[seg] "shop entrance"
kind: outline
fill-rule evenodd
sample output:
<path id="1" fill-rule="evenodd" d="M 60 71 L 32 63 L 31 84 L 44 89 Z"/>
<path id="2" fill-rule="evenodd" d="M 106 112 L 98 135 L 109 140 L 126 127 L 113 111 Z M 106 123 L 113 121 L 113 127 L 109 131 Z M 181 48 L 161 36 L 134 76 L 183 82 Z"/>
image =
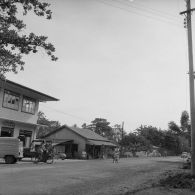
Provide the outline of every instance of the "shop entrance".
<path id="1" fill-rule="evenodd" d="M 66 142 L 65 145 L 65 153 L 67 156 L 67 158 L 76 158 L 77 157 L 78 149 L 78 144 L 75 144 L 70 142 Z"/>
<path id="2" fill-rule="evenodd" d="M 101 158 L 102 156 L 102 147 L 99 145 L 92 145 L 86 144 L 86 150 L 88 158 L 91 159 L 91 158 L 94 159 Z"/>
<path id="3" fill-rule="evenodd" d="M 19 138 L 23 143 L 23 147 L 28 148 L 29 148 L 31 143 L 32 131 L 24 130 L 20 130 L 19 134 Z"/>

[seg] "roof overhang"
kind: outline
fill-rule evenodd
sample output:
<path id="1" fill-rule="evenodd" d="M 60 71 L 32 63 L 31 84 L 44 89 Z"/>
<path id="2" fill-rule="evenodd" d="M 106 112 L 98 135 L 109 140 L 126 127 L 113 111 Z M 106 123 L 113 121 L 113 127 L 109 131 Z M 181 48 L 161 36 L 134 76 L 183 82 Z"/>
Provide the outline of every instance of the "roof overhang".
<path id="1" fill-rule="evenodd" d="M 0 120 L 2 120 L 6 123 L 14 123 L 12 124 L 16 123 L 24 125 L 28 125 L 36 127 L 41 125 L 38 124 L 30 123 L 16 120 L 12 119 L 4 118 L 0 117 Z"/>
<path id="2" fill-rule="evenodd" d="M 116 147 L 116 145 L 110 142 L 95 140 L 89 140 L 88 139 L 87 144 L 92 145 L 103 146 L 107 146 Z"/>
<path id="3" fill-rule="evenodd" d="M 75 142 L 71 139 L 54 139 L 46 138 L 46 140 L 48 140 L 52 141 L 52 144 L 53 146 L 67 144 L 67 143 L 71 143 Z"/>
<path id="4" fill-rule="evenodd" d="M 59 99 L 53 97 L 43 93 L 27 87 L 22 85 L 6 79 L 7 80 L 0 80 L 0 87 L 8 87 L 13 90 L 18 92 L 19 93 L 23 94 L 27 96 L 29 96 L 38 100 L 41 102 L 52 101 L 59 101 Z"/>

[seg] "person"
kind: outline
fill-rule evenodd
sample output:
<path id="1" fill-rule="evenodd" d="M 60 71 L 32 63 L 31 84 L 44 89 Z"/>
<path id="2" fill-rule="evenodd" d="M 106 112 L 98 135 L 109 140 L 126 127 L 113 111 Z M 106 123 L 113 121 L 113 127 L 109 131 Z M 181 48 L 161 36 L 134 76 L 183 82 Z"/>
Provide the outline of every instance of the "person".
<path id="1" fill-rule="evenodd" d="M 38 155 L 37 162 L 44 162 L 45 158 L 46 150 L 45 146 L 45 142 L 40 143 L 42 144 L 37 148 L 37 150 Z"/>
<path id="2" fill-rule="evenodd" d="M 54 153 L 54 147 L 53 147 L 51 142 L 46 143 L 46 147 L 45 145 L 46 151 L 45 161 L 46 163 L 49 158 L 51 161 L 51 163 L 53 163 Z"/>
<path id="3" fill-rule="evenodd" d="M 119 148 L 115 148 L 114 150 L 113 157 L 113 163 L 118 163 L 119 161 Z"/>
<path id="4" fill-rule="evenodd" d="M 40 146 L 35 149 L 36 153 L 35 158 L 35 163 L 41 162 L 42 158 L 42 152 L 43 154 L 42 147 L 42 143 Z"/>

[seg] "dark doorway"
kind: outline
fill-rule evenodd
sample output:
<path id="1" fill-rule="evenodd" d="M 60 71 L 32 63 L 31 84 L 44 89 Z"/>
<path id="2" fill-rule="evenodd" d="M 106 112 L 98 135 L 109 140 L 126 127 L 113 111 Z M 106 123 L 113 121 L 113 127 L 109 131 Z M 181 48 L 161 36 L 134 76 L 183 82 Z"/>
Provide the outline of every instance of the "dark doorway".
<path id="1" fill-rule="evenodd" d="M 29 148 L 31 143 L 32 131 L 24 130 L 20 130 L 19 134 L 19 138 L 23 143 L 23 147 L 28 148 Z"/>
<path id="2" fill-rule="evenodd" d="M 78 149 L 78 144 L 74 144 L 70 142 L 66 142 L 65 145 L 65 153 L 67 156 L 67 158 L 76 158 L 77 157 Z"/>

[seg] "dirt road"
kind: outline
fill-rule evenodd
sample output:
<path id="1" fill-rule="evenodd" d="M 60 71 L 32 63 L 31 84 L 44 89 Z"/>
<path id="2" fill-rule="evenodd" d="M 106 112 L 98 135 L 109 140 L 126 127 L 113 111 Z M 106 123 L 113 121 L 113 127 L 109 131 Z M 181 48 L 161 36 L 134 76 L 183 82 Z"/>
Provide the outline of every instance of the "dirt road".
<path id="1" fill-rule="evenodd" d="M 124 194 L 127 192 L 132 192 L 137 189 L 141 189 L 150 184 L 157 178 L 159 174 L 165 170 L 169 170 L 177 168 L 181 162 L 181 159 L 173 157 L 168 157 L 166 158 L 138 158 L 120 159 L 120 162 L 115 164 L 110 160 L 94 160 L 82 161 L 72 160 L 58 161 L 51 165 L 45 164 L 21 163 L 14 165 L 10 165 L 0 164 L 0 195 L 54 195 L 52 194 L 59 195 L 99 195 Z"/>

